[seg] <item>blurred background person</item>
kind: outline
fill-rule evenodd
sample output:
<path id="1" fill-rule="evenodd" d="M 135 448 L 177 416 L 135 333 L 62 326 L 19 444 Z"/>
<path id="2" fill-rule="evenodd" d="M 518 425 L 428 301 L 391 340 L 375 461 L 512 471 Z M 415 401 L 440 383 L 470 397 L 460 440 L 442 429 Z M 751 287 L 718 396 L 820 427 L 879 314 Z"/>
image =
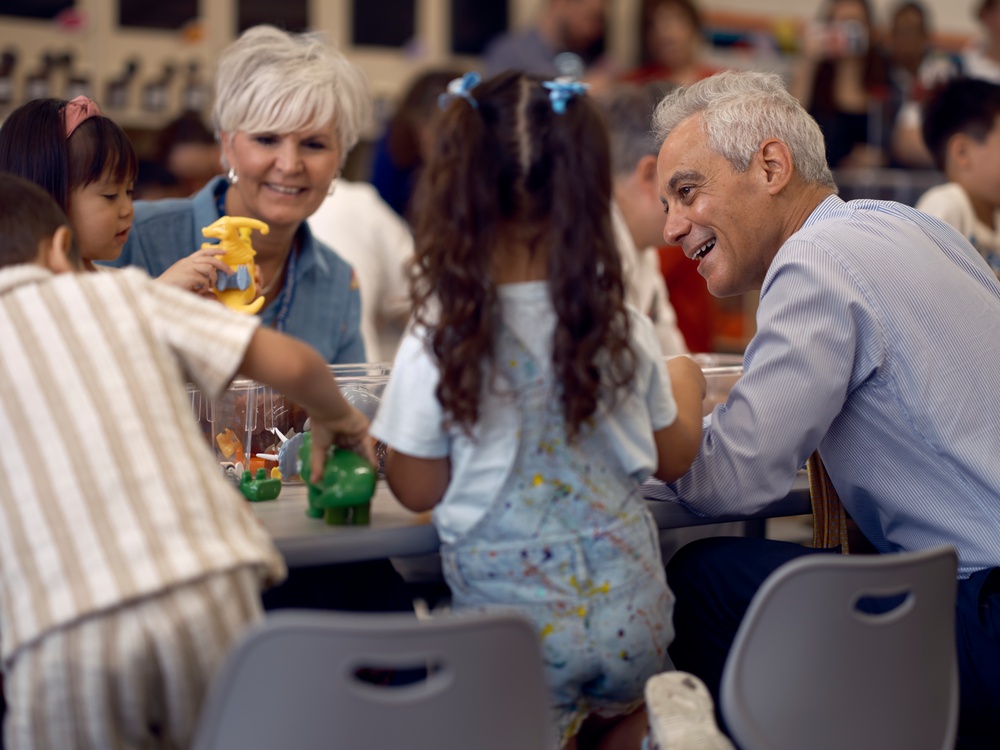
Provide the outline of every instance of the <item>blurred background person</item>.
<path id="1" fill-rule="evenodd" d="M 897 118 L 892 136 L 893 154 L 897 161 L 907 166 L 922 167 L 933 167 L 935 163 L 934 157 L 923 141 L 921 107 L 928 97 L 952 78 L 961 76 L 1000 84 L 1000 0 L 984 0 L 976 7 L 976 18 L 981 28 L 980 36 L 976 41 L 955 55 L 934 55 L 926 58 L 918 71 L 917 79 L 908 100 L 904 103 Z"/>
<path id="2" fill-rule="evenodd" d="M 896 123 L 905 104 L 919 97 L 919 83 L 921 70 L 932 51 L 928 14 L 924 6 L 914 0 L 907 0 L 896 7 L 884 40 L 884 48 L 888 64 L 888 91 L 889 99 L 887 110 L 892 129 L 891 140 L 887 161 L 890 166 L 910 166 L 905 159 L 900 160 L 896 155 L 897 147 L 895 136 Z"/>
<path id="3" fill-rule="evenodd" d="M 641 54 L 639 66 L 625 76 L 625 80 L 637 83 L 656 81 L 666 81 L 681 85 L 687 85 L 716 73 L 718 68 L 708 63 L 704 58 L 705 41 L 700 11 L 692 0 L 643 0 L 640 16 L 639 37 Z"/>
<path id="4" fill-rule="evenodd" d="M 683 261 L 690 274 L 678 277 L 683 283 L 670 293 L 661 274 L 658 246 L 662 245 L 665 219 L 659 195 L 656 165 L 659 148 L 652 127 L 652 114 L 666 92 L 674 88 L 673 84 L 657 82 L 643 85 L 619 83 L 596 99 L 607 124 L 610 138 L 612 174 L 612 224 L 621 257 L 627 302 L 646 314 L 653 322 L 664 356 L 710 351 L 698 338 L 692 339 L 702 348 L 692 349 L 678 325 L 678 320 L 673 303 L 675 295 L 695 307 L 693 313 L 699 320 L 712 319 L 713 304 L 704 279 L 697 272 L 697 265 L 686 258 L 679 247 L 670 247 Z M 659 535 L 661 553 L 665 562 L 682 546 L 693 540 L 713 536 L 737 536 L 747 533 L 747 525 L 741 521 L 661 531 Z"/>
<path id="5" fill-rule="evenodd" d="M 934 156 L 936 165 L 946 175 L 948 182 L 929 189 L 916 204 L 916 208 L 939 218 L 953 226 L 968 239 L 995 271 L 1000 274 L 1000 85 L 977 79 L 958 77 L 950 81 L 929 99 L 923 113 L 922 130 L 924 142 Z"/>
<path id="6" fill-rule="evenodd" d="M 164 126 L 156 135 L 149 153 L 139 160 L 139 169 L 134 188 L 134 199 L 139 200 L 158 200 L 164 198 L 188 197 L 195 193 L 214 177 L 222 174 L 220 147 L 211 129 L 206 125 L 198 112 L 187 110 Z"/>
<path id="7" fill-rule="evenodd" d="M 389 362 L 393 360 L 410 314 L 410 303 L 406 267 L 413 254 L 413 238 L 409 226 L 380 196 L 372 185 L 338 178 L 332 195 L 328 196 L 308 221 L 314 236 L 332 248 L 352 266 L 358 279 L 361 297 L 361 332 L 364 339 L 368 362 Z"/>
<path id="8" fill-rule="evenodd" d="M 462 70 L 435 69 L 422 72 L 410 83 L 389 120 L 384 132 L 379 136 L 373 148 L 371 182 L 383 200 L 401 217 L 407 217 L 410 198 L 427 154 L 432 133 L 430 124 L 438 111 L 438 97 L 444 93 L 449 82 L 463 74 Z"/>
<path id="9" fill-rule="evenodd" d="M 177 191 L 180 196 L 192 196 L 213 178 L 223 173 L 220 146 L 211 129 L 207 126 L 199 113 L 192 110 L 187 110 L 167 124 L 157 135 L 156 144 L 152 158 L 170 172 L 177 179 Z"/>
<path id="10" fill-rule="evenodd" d="M 885 110 L 888 87 L 888 66 L 884 55 L 874 39 L 871 8 L 865 0 L 830 0 L 822 14 L 820 22 L 807 28 L 800 57 L 794 69 L 790 90 L 819 124 L 825 137 L 828 163 L 833 169 L 883 166 L 886 162 L 890 129 Z"/>
<path id="11" fill-rule="evenodd" d="M 612 164 L 612 223 L 616 242 L 621 255 L 627 303 L 637 308 L 652 320 L 664 355 L 687 354 L 688 349 L 680 331 L 659 266 L 656 247 L 663 242 L 664 217 L 656 171 L 658 148 L 651 129 L 651 115 L 661 97 L 661 89 L 653 86 L 641 87 L 625 83 L 616 85 L 597 99 L 609 129 Z"/>
<path id="12" fill-rule="evenodd" d="M 899 124 L 914 115 L 907 108 L 921 105 L 938 82 L 953 75 L 957 62 L 954 56 L 936 48 L 932 42 L 931 21 L 927 7 L 915 0 L 907 0 L 896 7 L 884 42 L 889 65 L 889 115 L 892 126 L 889 165 L 893 167 L 931 167 L 934 163 L 920 140 L 919 114 L 915 121 L 919 126 L 908 136 L 916 140 L 915 144 L 906 142 L 906 129 Z"/>
<path id="13" fill-rule="evenodd" d="M 1000 83 L 1000 0 L 984 0 L 978 5 L 976 17 L 981 27 L 981 35 L 977 41 L 962 51 L 958 57 L 958 68 L 957 72 L 968 77 Z"/>
<path id="14" fill-rule="evenodd" d="M 611 81 L 611 64 L 605 55 L 608 0 L 544 0 L 544 5 L 532 26 L 522 30 L 510 31 L 497 37 L 488 44 L 483 54 L 484 76 L 490 77 L 506 70 L 517 70 L 534 75 L 553 78 L 563 74 L 587 80 L 598 88 L 606 87 Z"/>
<path id="15" fill-rule="evenodd" d="M 925 59 L 932 51 L 929 16 L 926 8 L 921 3 L 914 0 L 908 0 L 895 7 L 885 40 L 885 47 L 888 59 L 890 85 L 893 91 L 898 93 L 899 99 L 909 99 L 917 81 L 920 69 Z"/>

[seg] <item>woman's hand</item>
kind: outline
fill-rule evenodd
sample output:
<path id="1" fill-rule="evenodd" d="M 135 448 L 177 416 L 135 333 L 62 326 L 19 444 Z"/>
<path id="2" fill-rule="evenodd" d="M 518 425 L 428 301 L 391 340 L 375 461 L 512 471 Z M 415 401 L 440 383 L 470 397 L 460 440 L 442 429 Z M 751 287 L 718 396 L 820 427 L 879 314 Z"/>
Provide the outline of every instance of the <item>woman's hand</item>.
<path id="1" fill-rule="evenodd" d="M 232 269 L 218 257 L 225 252 L 222 248 L 216 245 L 209 245 L 201 248 L 190 255 L 176 262 L 160 275 L 159 280 L 204 296 L 215 298 L 212 289 L 215 285 L 218 272 L 231 273 Z"/>

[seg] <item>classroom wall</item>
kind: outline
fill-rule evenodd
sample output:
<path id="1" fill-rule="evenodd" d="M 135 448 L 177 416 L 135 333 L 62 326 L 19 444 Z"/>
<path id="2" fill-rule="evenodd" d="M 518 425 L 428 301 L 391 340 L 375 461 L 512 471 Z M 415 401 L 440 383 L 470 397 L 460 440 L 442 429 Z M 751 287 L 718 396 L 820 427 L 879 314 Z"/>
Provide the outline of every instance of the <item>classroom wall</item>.
<path id="1" fill-rule="evenodd" d="M 215 52 L 234 38 L 235 0 L 200 0 L 201 22 L 187 29 L 172 32 L 123 29 L 117 26 L 115 0 L 77 0 L 77 25 L 72 27 L 43 21 L 18 19 L 0 14 L 0 51 L 16 47 L 20 57 L 19 68 L 8 82 L 11 106 L 25 97 L 25 73 L 36 67 L 43 51 L 73 53 L 75 70 L 95 83 L 91 94 L 104 103 L 107 82 L 119 76 L 130 58 L 142 61 L 132 85 L 132 98 L 126 107 L 108 112 L 125 125 L 140 128 L 155 128 L 180 111 L 184 96 L 187 65 L 198 64 L 204 83 L 209 84 Z M 457 59 L 448 54 L 449 0 L 416 0 L 418 42 L 404 50 L 384 48 L 349 48 L 351 0 L 310 0 L 310 13 L 317 29 L 323 30 L 344 47 L 367 72 L 383 116 L 410 79 L 423 69 L 443 65 L 473 67 L 476 59 Z M 822 0 L 700 0 L 706 14 L 735 14 L 757 19 L 803 21 L 816 17 Z M 609 49 L 626 67 L 635 61 L 638 0 L 611 0 Z M 970 36 L 978 30 L 973 17 L 976 0 L 924 0 L 934 17 L 937 31 Z M 162 112 L 150 112 L 141 105 L 141 89 L 160 76 L 167 63 L 179 68 L 168 86 Z M 510 0 L 510 19 L 513 26 L 529 25 L 540 5 L 548 0 Z M 66 76 L 55 78 L 51 96 L 68 96 L 74 93 Z M 886 17 L 896 0 L 873 0 L 877 11 Z M 3 83 L 0 79 L 0 118 L 4 114 Z"/>

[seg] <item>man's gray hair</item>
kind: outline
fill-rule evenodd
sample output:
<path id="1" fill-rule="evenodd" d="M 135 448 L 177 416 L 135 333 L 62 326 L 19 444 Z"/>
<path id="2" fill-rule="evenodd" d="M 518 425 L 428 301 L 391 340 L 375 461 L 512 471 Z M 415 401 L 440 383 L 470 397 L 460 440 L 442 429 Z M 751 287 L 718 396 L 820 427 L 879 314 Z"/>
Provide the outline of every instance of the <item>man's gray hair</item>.
<path id="1" fill-rule="evenodd" d="M 251 27 L 220 53 L 217 66 L 213 119 L 217 134 L 222 131 L 232 134 L 238 131 L 283 134 L 309 129 L 326 127 L 331 121 L 335 121 L 342 161 L 358 141 L 371 116 L 372 106 L 368 82 L 361 70 L 317 33 L 293 34 L 268 25 Z"/>
<path id="2" fill-rule="evenodd" d="M 653 118 L 657 141 L 660 145 L 680 123 L 694 115 L 701 114 L 709 148 L 727 159 L 737 171 L 744 172 L 749 168 L 750 160 L 763 141 L 775 137 L 788 145 L 796 171 L 808 182 L 836 189 L 832 174 L 826 160 L 824 137 L 817 123 L 787 90 L 781 76 L 767 73 L 728 71 L 719 73 L 668 94 L 658 106 Z"/>

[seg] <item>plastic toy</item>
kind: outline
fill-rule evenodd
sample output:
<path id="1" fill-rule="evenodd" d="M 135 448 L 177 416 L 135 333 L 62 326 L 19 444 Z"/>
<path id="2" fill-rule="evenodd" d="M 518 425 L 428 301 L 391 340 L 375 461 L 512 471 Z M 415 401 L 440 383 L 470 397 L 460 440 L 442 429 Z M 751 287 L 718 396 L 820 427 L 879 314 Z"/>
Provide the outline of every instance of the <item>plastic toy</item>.
<path id="1" fill-rule="evenodd" d="M 278 464 L 271 469 L 271 478 L 277 477 L 290 481 L 298 476 L 298 449 L 301 442 L 303 433 L 295 433 L 294 428 L 290 429 L 287 436 L 276 428 L 269 428 L 276 435 L 279 441 L 277 445 L 278 450 L 275 454 L 272 445 L 270 453 L 255 453 L 255 459 L 259 460 L 266 469 L 266 462 L 274 462 Z"/>
<path id="2" fill-rule="evenodd" d="M 268 478 L 265 469 L 259 468 L 256 473 L 256 477 L 252 478 L 251 471 L 244 471 L 240 484 L 240 490 L 246 499 L 253 502 L 271 500 L 277 498 L 280 493 L 282 484 L 281 479 Z"/>
<path id="3" fill-rule="evenodd" d="M 352 451 L 340 448 L 331 448 L 327 455 L 321 483 L 315 484 L 310 481 L 311 432 L 305 432 L 299 450 L 300 465 L 299 472 L 308 487 L 308 503 L 307 516 L 314 518 L 324 517 L 328 525 L 368 525 L 370 521 L 370 502 L 375 490 L 376 480 L 376 470 L 367 460 Z"/>
<path id="4" fill-rule="evenodd" d="M 232 274 L 219 273 L 214 291 L 217 298 L 230 309 L 251 314 L 257 313 L 264 304 L 264 296 L 257 296 L 254 259 L 256 252 L 250 242 L 251 232 L 255 229 L 266 235 L 270 229 L 266 223 L 251 218 L 234 216 L 223 216 L 200 231 L 207 238 L 218 238 L 218 244 L 224 251 L 220 259 L 234 270 Z M 201 248 L 214 247 L 213 243 L 205 242 Z"/>
<path id="5" fill-rule="evenodd" d="M 282 442 L 278 454 L 278 468 L 284 477 L 289 478 L 298 474 L 298 454 L 303 438 L 306 433 L 296 433 Z"/>
<path id="6" fill-rule="evenodd" d="M 232 429 L 226 428 L 224 432 L 217 435 L 216 438 L 217 445 L 225 458 L 230 459 L 235 463 L 245 464 L 245 456 L 243 446 L 241 442 Z"/>

